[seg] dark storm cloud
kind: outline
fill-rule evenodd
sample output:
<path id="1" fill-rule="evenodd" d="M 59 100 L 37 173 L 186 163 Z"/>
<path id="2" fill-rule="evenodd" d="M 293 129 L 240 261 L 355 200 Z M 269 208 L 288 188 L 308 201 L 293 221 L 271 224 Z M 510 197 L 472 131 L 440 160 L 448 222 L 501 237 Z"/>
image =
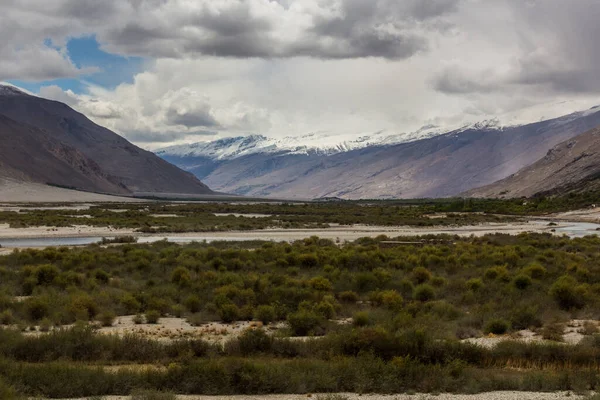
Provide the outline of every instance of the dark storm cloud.
<path id="1" fill-rule="evenodd" d="M 214 128 L 219 126 L 219 124 L 210 112 L 210 108 L 201 109 L 192 110 L 181 112 L 172 108 L 167 111 L 166 116 L 168 124 L 173 125 L 179 125 L 191 128 L 197 128 L 201 127 L 208 128 Z"/>
<path id="2" fill-rule="evenodd" d="M 178 1 L 163 1 L 151 14 L 146 7 L 138 7 L 135 11 L 136 18 L 129 18 L 125 25 L 109 26 L 103 30 L 99 37 L 108 49 L 124 53 L 155 57 L 181 57 L 199 54 L 244 58 L 254 57 L 267 58 L 285 58 L 301 56 L 338 59 L 345 58 L 377 57 L 392 59 L 406 58 L 428 48 L 428 34 L 437 29 L 434 24 L 423 23 L 455 11 L 460 0 L 328 0 L 310 0 L 304 3 L 314 7 L 292 8 L 293 2 L 280 2 L 276 5 L 265 0 L 199 2 L 201 6 L 187 12 L 177 7 Z M 302 21 L 312 21 L 312 24 L 302 25 Z"/>

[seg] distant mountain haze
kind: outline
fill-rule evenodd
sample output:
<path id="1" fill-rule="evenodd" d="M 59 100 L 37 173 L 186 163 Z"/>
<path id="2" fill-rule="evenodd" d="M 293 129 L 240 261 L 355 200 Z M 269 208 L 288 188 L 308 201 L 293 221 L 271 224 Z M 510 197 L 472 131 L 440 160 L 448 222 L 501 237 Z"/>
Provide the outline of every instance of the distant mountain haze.
<path id="1" fill-rule="evenodd" d="M 320 144 L 317 138 L 310 136 L 304 143 L 297 138 L 277 140 L 257 135 L 166 148 L 156 151 L 159 156 L 193 173 L 215 190 L 249 196 L 270 196 L 282 198 L 304 198 L 339 197 L 347 199 L 441 197 L 455 196 L 468 190 L 490 184 L 514 173 L 538 160 L 551 148 L 561 142 L 600 125 L 600 110 L 592 109 L 553 119 L 520 126 L 503 127 L 494 121 L 476 124 L 445 133 L 434 130 L 410 135 L 365 135 L 354 141 L 338 144 Z"/>
<path id="2" fill-rule="evenodd" d="M 562 194 L 574 191 L 596 190 L 600 188 L 600 128 L 595 128 L 563 142 L 549 150 L 545 156 L 533 164 L 502 180 L 487 186 L 469 191 L 466 195 L 474 197 L 528 197 L 543 194 Z"/>
<path id="3" fill-rule="evenodd" d="M 12 87 L 0 85 L 0 139 L 2 143 L 0 150 L 0 176 L 22 180 L 62 186 L 82 190 L 113 194 L 164 193 L 212 194 L 211 190 L 193 175 L 134 145 L 115 133 L 94 123 L 86 117 L 62 103 L 28 95 Z"/>

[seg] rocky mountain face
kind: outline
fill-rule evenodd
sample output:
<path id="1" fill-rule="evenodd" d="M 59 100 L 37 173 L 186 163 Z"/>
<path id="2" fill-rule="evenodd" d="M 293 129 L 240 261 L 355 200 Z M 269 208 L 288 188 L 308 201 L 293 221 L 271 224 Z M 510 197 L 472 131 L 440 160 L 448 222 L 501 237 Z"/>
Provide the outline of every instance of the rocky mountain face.
<path id="1" fill-rule="evenodd" d="M 554 119 L 520 126 L 502 127 L 495 123 L 477 124 L 442 134 L 427 132 L 421 140 L 418 135 L 365 138 L 336 147 L 329 144 L 321 147 L 316 140 L 300 147 L 271 142 L 266 146 L 264 136 L 229 138 L 213 142 L 167 148 L 156 152 L 159 156 L 194 174 L 216 190 L 250 196 L 270 196 L 284 198 L 305 198 L 338 197 L 350 199 L 367 198 L 403 198 L 455 196 L 470 189 L 483 186 L 507 177 L 539 159 L 551 148 L 559 143 L 600 125 L 600 110 L 594 109 Z"/>
<path id="2" fill-rule="evenodd" d="M 524 196 L 528 197 L 541 194 L 551 194 L 600 188 L 600 126 L 561 143 L 549 150 L 545 156 L 533 164 L 502 180 L 487 186 L 469 191 L 465 194 L 474 197 L 519 197 Z"/>
<path id="3" fill-rule="evenodd" d="M 156 193 L 174 193 L 211 194 L 211 190 L 193 175 L 134 145 L 115 133 L 94 123 L 84 116 L 64 104 L 28 95 L 12 87 L 0 85 L 0 170 L 0 176 L 90 191 L 115 194 Z"/>

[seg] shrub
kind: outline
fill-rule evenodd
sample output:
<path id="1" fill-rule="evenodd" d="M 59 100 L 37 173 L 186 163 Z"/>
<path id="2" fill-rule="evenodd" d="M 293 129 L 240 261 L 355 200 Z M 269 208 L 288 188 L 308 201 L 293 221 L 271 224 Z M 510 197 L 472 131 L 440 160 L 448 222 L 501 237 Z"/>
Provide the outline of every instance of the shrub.
<path id="1" fill-rule="evenodd" d="M 505 334 L 509 329 L 509 323 L 506 321 L 502 319 L 495 319 L 488 321 L 485 326 L 484 331 L 486 333 L 490 333 L 498 335 Z"/>
<path id="2" fill-rule="evenodd" d="M 358 312 L 354 314 L 353 319 L 353 323 L 355 326 L 362 327 L 366 326 L 370 324 L 370 317 L 369 313 L 362 311 L 364 312 Z"/>
<path id="3" fill-rule="evenodd" d="M 195 313 L 199 311 L 200 311 L 202 304 L 201 306 L 201 301 L 198 296 L 194 295 L 190 295 L 184 300 L 184 304 L 185 306 L 190 312 Z"/>
<path id="4" fill-rule="evenodd" d="M 181 318 L 184 314 L 186 309 L 183 305 L 177 304 L 176 304 L 171 307 L 171 314 L 176 317 L 179 318 Z"/>
<path id="5" fill-rule="evenodd" d="M 345 291 L 340 293 L 338 297 L 340 301 L 347 303 L 355 303 L 359 300 L 359 296 L 356 292 L 352 291 Z"/>
<path id="6" fill-rule="evenodd" d="M 524 273 L 530 276 L 531 278 L 536 279 L 540 279 L 544 277 L 546 275 L 547 271 L 543 266 L 537 263 L 534 263 L 530 265 L 524 270 Z"/>
<path id="7" fill-rule="evenodd" d="M 413 279 L 419 284 L 425 283 L 431 279 L 432 275 L 430 271 L 423 267 L 417 267 L 412 271 Z"/>
<path id="8" fill-rule="evenodd" d="M 289 314 L 287 320 L 294 335 L 299 336 L 305 336 L 310 334 L 314 334 L 317 328 L 321 325 L 323 318 L 322 316 L 310 310 L 305 309 L 301 309 L 296 312 Z"/>
<path id="9" fill-rule="evenodd" d="M 474 291 L 476 291 L 482 288 L 483 287 L 483 283 L 481 279 L 475 278 L 474 278 L 467 281 L 466 284 L 467 289 Z"/>
<path id="10" fill-rule="evenodd" d="M 219 316 L 223 322 L 228 323 L 234 322 L 238 319 L 240 315 L 240 311 L 238 307 L 234 304 L 224 304 L 218 309 Z"/>
<path id="11" fill-rule="evenodd" d="M 263 329 L 246 329 L 238 338 L 238 342 L 240 351 L 243 356 L 245 356 L 257 353 L 263 353 L 268 352 L 271 348 L 273 339 L 268 335 L 267 335 Z"/>
<path id="12" fill-rule="evenodd" d="M 38 297 L 33 297 L 28 299 L 25 303 L 25 309 L 28 316 L 32 321 L 38 321 L 45 317 L 49 315 L 49 306 L 47 302 L 43 299 Z"/>
<path id="13" fill-rule="evenodd" d="M 266 305 L 262 305 L 257 307 L 254 314 L 254 318 L 259 321 L 261 321 L 265 326 L 272 322 L 276 319 L 276 312 L 273 306 Z"/>
<path id="14" fill-rule="evenodd" d="M 328 291 L 332 290 L 332 285 L 330 281 L 327 278 L 323 277 L 316 277 L 314 278 L 313 278 L 309 281 L 309 285 L 314 289 L 320 291 Z"/>
<path id="15" fill-rule="evenodd" d="M 105 311 L 98 315 L 98 320 L 101 324 L 101 325 L 105 327 L 109 327 L 113 325 L 116 318 L 116 314 L 114 312 L 110 311 Z"/>
<path id="16" fill-rule="evenodd" d="M 171 279 L 172 283 L 173 283 L 180 286 L 185 286 L 189 284 L 191 280 L 191 276 L 190 272 L 187 268 L 183 267 L 178 267 L 172 272 Z"/>
<path id="17" fill-rule="evenodd" d="M 331 319 L 335 317 L 336 313 L 334 305 L 327 301 L 322 301 L 316 305 L 315 310 L 315 311 L 326 319 Z"/>
<path id="18" fill-rule="evenodd" d="M 50 331 L 52 325 L 51 321 L 47 318 L 45 318 L 40 321 L 40 326 L 39 328 L 41 332 L 46 332 Z"/>
<path id="19" fill-rule="evenodd" d="M 415 288 L 414 294 L 414 298 L 419 301 L 424 302 L 426 302 L 435 299 L 435 291 L 433 287 L 429 285 L 425 284 L 421 284 Z"/>
<path id="20" fill-rule="evenodd" d="M 513 310 L 510 317 L 511 323 L 512 328 L 516 330 L 528 329 L 533 327 L 537 328 L 542 326 L 542 322 L 539 315 L 539 311 L 537 306 L 522 306 Z"/>
<path id="21" fill-rule="evenodd" d="M 24 399 L 24 397 L 19 396 L 16 390 L 12 387 L 7 384 L 2 380 L 0 378 L 0 399 L 5 400 L 15 400 Z"/>
<path id="22" fill-rule="evenodd" d="M 0 324 L 5 325 L 12 325 L 15 321 L 13 314 L 11 310 L 4 310 L 0 315 Z"/>
<path id="23" fill-rule="evenodd" d="M 402 306 L 403 302 L 403 298 L 397 291 L 393 290 L 383 291 L 373 292 L 371 295 L 371 300 L 375 305 L 384 307 L 391 310 L 399 310 Z"/>
<path id="24" fill-rule="evenodd" d="M 134 316 L 133 319 L 134 324 L 143 324 L 145 320 L 143 315 L 142 314 L 138 314 Z"/>
<path id="25" fill-rule="evenodd" d="M 158 323 L 161 316 L 160 312 L 156 310 L 150 310 L 146 312 L 145 316 L 145 320 L 147 324 L 156 324 Z"/>
<path id="26" fill-rule="evenodd" d="M 557 302 L 560 307 L 565 310 L 584 308 L 585 300 L 584 298 L 585 294 L 581 287 L 577 286 L 577 282 L 573 277 L 565 275 L 558 279 L 550 288 L 550 294 Z"/>
<path id="27" fill-rule="evenodd" d="M 542 337 L 543 339 L 548 340 L 560 342 L 564 341 L 563 340 L 563 336 L 565 328 L 564 324 L 558 323 L 552 323 L 554 324 L 549 324 L 543 327 L 541 331 Z"/>
<path id="28" fill-rule="evenodd" d="M 498 266 L 487 269 L 484 274 L 484 277 L 489 280 L 494 280 L 499 279 L 497 280 L 507 281 L 511 278 L 509 278 L 509 273 L 506 267 L 502 266 Z"/>
<path id="29" fill-rule="evenodd" d="M 513 281 L 513 285 L 518 289 L 520 290 L 524 290 L 528 288 L 532 283 L 532 281 L 530 277 L 526 275 L 521 274 L 517 276 L 516 276 Z"/>

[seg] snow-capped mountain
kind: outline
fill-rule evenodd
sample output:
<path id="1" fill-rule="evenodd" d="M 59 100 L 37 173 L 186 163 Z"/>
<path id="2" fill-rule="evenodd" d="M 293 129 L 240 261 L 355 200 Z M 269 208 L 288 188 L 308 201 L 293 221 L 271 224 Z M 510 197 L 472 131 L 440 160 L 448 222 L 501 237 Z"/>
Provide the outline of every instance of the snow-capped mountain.
<path id="1" fill-rule="evenodd" d="M 556 118 L 523 125 L 504 125 L 498 119 L 486 120 L 450 130 L 430 125 L 412 133 L 377 132 L 348 139 L 348 135 L 330 135 L 319 132 L 303 136 L 278 139 L 258 135 L 220 139 L 212 142 L 175 146 L 157 151 L 158 156 L 192 173 L 218 191 L 254 196 L 273 196 L 281 198 L 308 198 L 325 197 L 364 198 L 431 197 L 452 196 L 502 179 L 543 157 L 549 149 L 559 143 L 600 125 L 600 109 L 594 108 Z"/>
<path id="2" fill-rule="evenodd" d="M 312 154 L 331 155 L 369 147 L 393 145 L 424 139 L 446 133 L 449 131 L 433 125 L 428 125 L 414 132 L 395 134 L 385 131 L 380 131 L 370 134 L 361 135 L 348 141 L 348 135 L 342 134 L 328 134 L 319 132 L 296 137 L 272 138 L 261 135 L 230 137 L 207 142 L 201 142 L 190 144 L 177 145 L 157 150 L 156 154 L 160 156 L 189 157 L 206 157 L 216 160 L 227 160 L 259 153 L 272 154 L 276 153 L 295 154 Z M 490 123 L 485 122 L 489 129 L 499 129 L 499 122 Z M 467 125 L 460 129 L 468 129 Z"/>

